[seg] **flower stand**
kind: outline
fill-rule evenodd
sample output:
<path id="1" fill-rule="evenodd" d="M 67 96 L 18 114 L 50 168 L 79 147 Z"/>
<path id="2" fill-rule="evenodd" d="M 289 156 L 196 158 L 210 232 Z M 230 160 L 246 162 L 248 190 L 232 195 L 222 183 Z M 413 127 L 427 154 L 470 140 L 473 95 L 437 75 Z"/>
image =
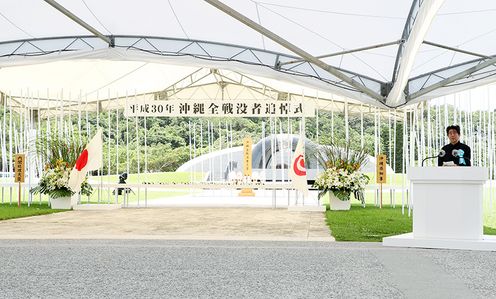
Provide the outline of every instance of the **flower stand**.
<path id="1" fill-rule="evenodd" d="M 336 197 L 333 192 L 328 192 L 329 196 L 330 211 L 331 210 L 350 210 L 351 205 L 351 201 L 349 200 L 343 201 Z"/>
<path id="2" fill-rule="evenodd" d="M 52 210 L 53 209 L 64 209 L 68 210 L 72 208 L 71 196 L 67 197 L 51 198 L 50 197 L 50 202 Z"/>

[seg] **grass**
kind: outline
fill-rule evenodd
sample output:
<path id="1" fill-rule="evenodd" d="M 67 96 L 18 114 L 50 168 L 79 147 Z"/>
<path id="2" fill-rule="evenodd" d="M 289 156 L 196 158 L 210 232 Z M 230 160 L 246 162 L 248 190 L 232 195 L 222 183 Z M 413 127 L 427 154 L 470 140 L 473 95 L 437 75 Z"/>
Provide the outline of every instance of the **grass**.
<path id="1" fill-rule="evenodd" d="M 37 204 L 32 204 L 29 208 L 26 203 L 22 203 L 19 209 L 16 202 L 11 204 L 7 203 L 2 203 L 4 204 L 0 204 L 0 220 L 4 220 L 25 217 L 55 213 L 59 212 L 63 212 L 65 210 L 54 210 L 49 207 L 47 203 L 42 203 L 41 205 Z"/>
<path id="2" fill-rule="evenodd" d="M 369 205 L 365 208 L 359 205 L 353 205 L 349 211 L 326 211 L 326 221 L 330 228 L 332 234 L 337 241 L 348 241 L 381 242 L 383 237 L 411 232 L 412 230 L 412 219 L 406 214 L 402 216 L 401 207 L 393 208 L 383 205 L 383 209 Z"/>
<path id="3" fill-rule="evenodd" d="M 326 222 L 330 228 L 331 234 L 335 237 L 336 241 L 382 242 L 382 238 L 390 236 L 412 232 L 412 217 L 409 217 L 407 213 L 403 215 L 400 207 L 393 208 L 389 205 L 383 205 L 383 209 L 369 205 L 364 208 L 360 205 L 354 203 L 349 211 L 326 211 Z M 492 235 L 496 235 L 496 228 L 487 226 L 484 226 L 484 234 Z"/>
<path id="4" fill-rule="evenodd" d="M 491 235 L 496 235 L 496 228 L 485 226 L 484 225 L 483 232 L 484 234 Z"/>

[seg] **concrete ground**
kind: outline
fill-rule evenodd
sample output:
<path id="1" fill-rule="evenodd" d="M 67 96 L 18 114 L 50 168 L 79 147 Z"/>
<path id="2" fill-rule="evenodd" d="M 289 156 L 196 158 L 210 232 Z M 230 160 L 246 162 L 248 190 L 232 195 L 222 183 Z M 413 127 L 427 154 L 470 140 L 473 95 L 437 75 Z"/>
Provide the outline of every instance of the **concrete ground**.
<path id="1" fill-rule="evenodd" d="M 0 222 L 0 239 L 176 239 L 235 240 L 324 241 L 335 241 L 326 225 L 324 213 L 312 212 L 290 212 L 285 209 L 233 208 L 157 208 L 137 209 L 128 208 L 108 211 L 71 211 L 60 213 L 9 220 Z"/>
<path id="2" fill-rule="evenodd" d="M 323 213 L 289 212 L 285 209 L 227 208 L 149 208 L 145 209 L 124 209 L 105 211 L 75 211 L 4 221 L 0 221 L 0 298 L 233 298 L 485 298 L 496 298 L 496 252 L 399 248 L 384 247 L 379 243 L 360 243 L 334 242 L 326 225 Z"/>
<path id="3" fill-rule="evenodd" d="M 387 248 L 378 243 L 306 242 L 170 240 L 0 240 L 0 297 L 5 298 L 464 298 L 496 298 L 496 252 Z"/>

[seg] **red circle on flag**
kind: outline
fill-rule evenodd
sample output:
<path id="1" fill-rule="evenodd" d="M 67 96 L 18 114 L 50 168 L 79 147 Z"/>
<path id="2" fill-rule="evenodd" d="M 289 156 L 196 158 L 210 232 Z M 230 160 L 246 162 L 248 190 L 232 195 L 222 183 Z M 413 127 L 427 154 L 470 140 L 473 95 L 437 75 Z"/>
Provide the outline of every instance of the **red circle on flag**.
<path id="1" fill-rule="evenodd" d="M 81 154 L 77 160 L 75 166 L 75 168 L 79 171 L 80 171 L 87 165 L 88 157 L 88 151 L 85 149 Z"/>
<path id="2" fill-rule="evenodd" d="M 299 155 L 294 161 L 293 167 L 294 171 L 294 173 L 298 176 L 302 176 L 306 175 L 306 169 L 304 165 L 304 160 L 303 155 Z"/>

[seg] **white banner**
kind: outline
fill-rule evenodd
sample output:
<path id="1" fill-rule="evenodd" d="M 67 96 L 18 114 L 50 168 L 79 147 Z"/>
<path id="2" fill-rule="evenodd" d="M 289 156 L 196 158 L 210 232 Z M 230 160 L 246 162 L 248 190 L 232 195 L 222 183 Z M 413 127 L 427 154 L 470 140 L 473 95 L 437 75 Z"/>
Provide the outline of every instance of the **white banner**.
<path id="1" fill-rule="evenodd" d="M 158 101 L 130 102 L 126 107 L 124 114 L 127 117 L 145 116 L 150 117 L 170 116 L 195 117 L 268 117 L 272 116 L 277 117 L 315 117 L 315 103 L 310 100 L 304 102 L 298 101 L 278 101 L 256 100 L 214 101 L 216 100 L 170 100 L 168 101 Z"/>

